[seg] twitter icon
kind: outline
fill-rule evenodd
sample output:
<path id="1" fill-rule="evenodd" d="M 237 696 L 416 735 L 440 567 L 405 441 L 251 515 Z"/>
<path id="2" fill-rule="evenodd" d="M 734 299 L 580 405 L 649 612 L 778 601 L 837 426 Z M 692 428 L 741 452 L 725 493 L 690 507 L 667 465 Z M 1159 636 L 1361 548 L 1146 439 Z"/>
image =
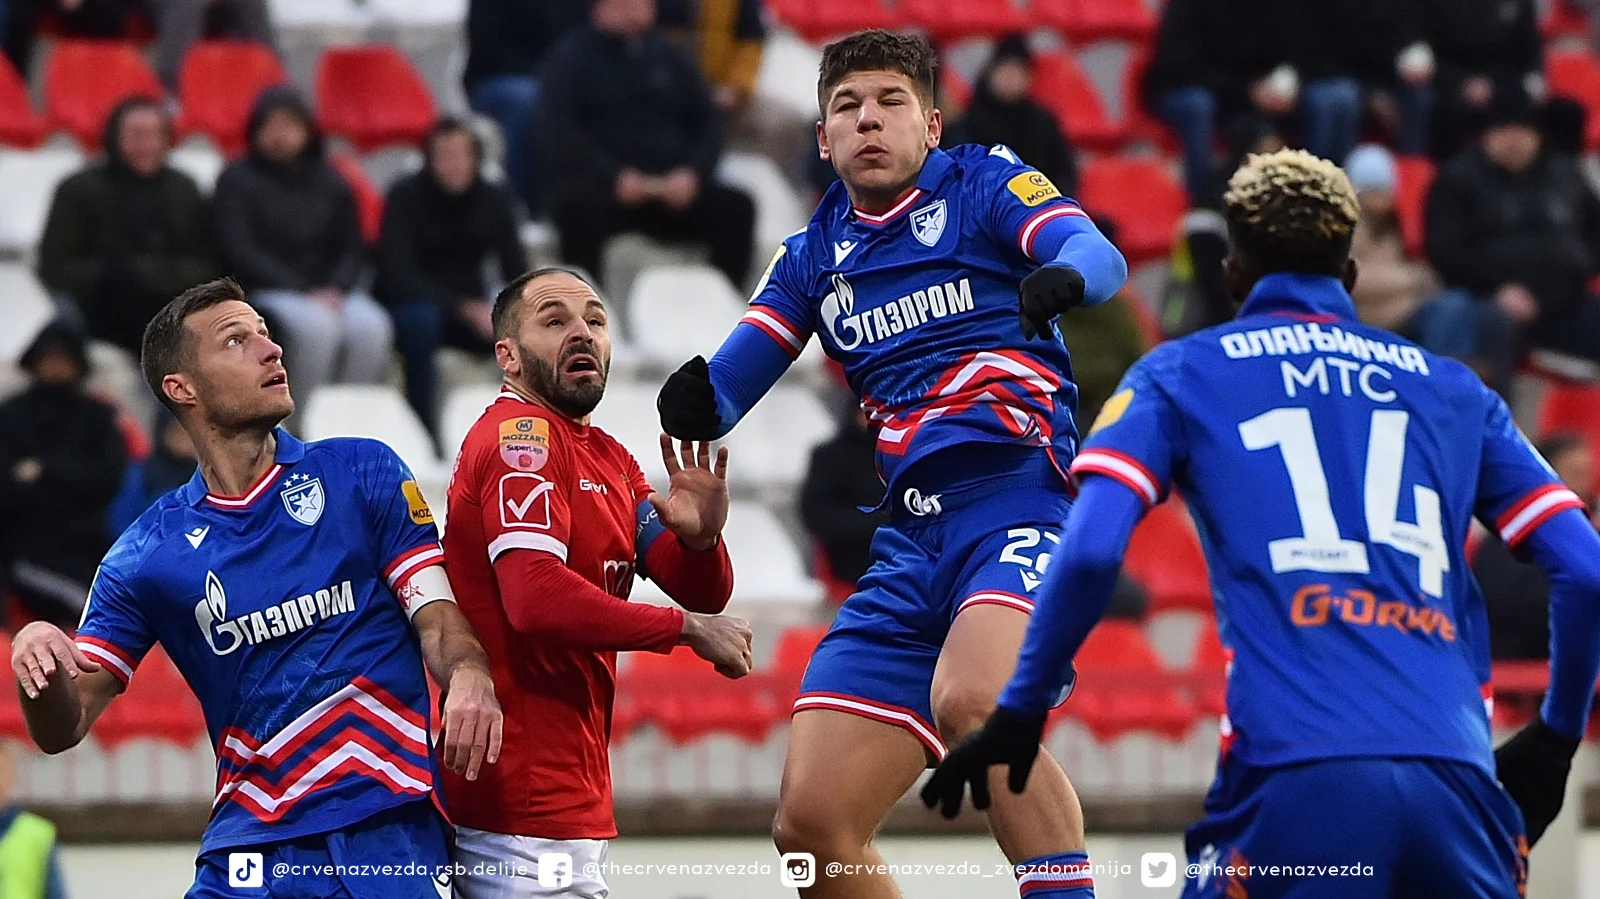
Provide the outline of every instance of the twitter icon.
<path id="1" fill-rule="evenodd" d="M 1177 877 L 1176 858 L 1174 854 L 1165 852 L 1151 852 L 1142 855 L 1140 865 L 1141 883 L 1147 887 L 1170 887 L 1175 885 Z"/>

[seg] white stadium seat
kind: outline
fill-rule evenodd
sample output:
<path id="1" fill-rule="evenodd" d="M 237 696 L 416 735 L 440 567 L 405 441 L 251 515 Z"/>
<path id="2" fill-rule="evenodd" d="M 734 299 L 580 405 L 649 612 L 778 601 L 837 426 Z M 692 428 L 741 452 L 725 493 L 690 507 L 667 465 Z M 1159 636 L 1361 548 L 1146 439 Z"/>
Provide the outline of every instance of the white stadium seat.
<path id="1" fill-rule="evenodd" d="M 628 332 L 643 355 L 660 365 L 675 368 L 685 360 L 697 354 L 710 355 L 743 314 L 744 303 L 737 291 L 718 270 L 705 266 L 668 266 L 647 268 L 634 281 L 628 303 Z"/>
<path id="2" fill-rule="evenodd" d="M 489 384 L 457 387 L 451 391 L 444 405 L 440 418 L 440 437 L 446 456 L 445 463 L 450 464 L 454 459 L 468 432 L 499 393 L 501 389 L 496 385 Z"/>
<path id="3" fill-rule="evenodd" d="M 27 267 L 19 265 L 0 265 L 0 363 L 14 363 L 38 333 L 40 329 L 54 317 L 55 308 L 46 291 Z"/>
<path id="4" fill-rule="evenodd" d="M 658 386 L 647 382 L 623 382 L 609 384 L 601 402 L 593 414 L 592 423 L 614 438 L 636 457 L 645 475 L 656 489 L 661 490 L 667 487 L 667 475 L 659 447 L 660 425 L 655 403 Z"/>
<path id="5" fill-rule="evenodd" d="M 5 214 L 0 217 L 0 250 L 30 255 L 40 239 L 56 187 L 63 179 L 85 166 L 85 157 L 76 147 L 48 146 L 34 151 L 0 150 L 0 196 L 5 198 Z"/>
<path id="6" fill-rule="evenodd" d="M 724 535 L 735 571 L 734 611 L 742 601 L 808 602 L 818 600 L 822 593 L 820 585 L 808 576 L 801 556 L 789 534 L 767 506 L 748 502 L 734 502 L 731 507 Z"/>
<path id="7" fill-rule="evenodd" d="M 436 457 L 432 441 L 426 429 L 399 391 L 391 387 L 375 385 L 328 385 L 320 387 L 309 398 L 300 427 L 306 438 L 311 440 L 353 436 L 374 438 L 388 444 L 412 470 L 427 492 L 428 483 L 439 485 L 446 474 Z M 443 505 L 444 496 L 430 494 L 428 498 L 434 505 Z"/>
<path id="8" fill-rule="evenodd" d="M 730 463 L 741 475 L 768 485 L 791 486 L 802 481 L 813 448 L 831 437 L 837 429 L 837 423 L 813 391 L 803 387 L 777 386 L 762 399 L 728 436 L 731 458 Z"/>
<path id="9" fill-rule="evenodd" d="M 273 25 L 279 29 L 305 30 L 309 32 L 324 31 L 328 29 L 359 29 L 371 25 L 373 18 L 372 5 L 355 0 L 270 0 L 269 7 Z"/>
<path id="10" fill-rule="evenodd" d="M 757 257 L 764 261 L 772 255 L 783 240 L 806 225 L 809 215 L 798 194 L 774 161 L 768 156 L 746 152 L 730 152 L 723 158 L 717 173 L 720 180 L 747 192 L 754 201 L 756 209 L 755 245 Z"/>
<path id="11" fill-rule="evenodd" d="M 375 19 L 383 23 L 393 23 L 402 27 L 435 27 L 458 26 L 465 22 L 467 11 L 467 0 L 367 0 Z"/>
<path id="12" fill-rule="evenodd" d="M 194 179 L 203 193 L 209 196 L 212 192 L 216 181 L 225 164 L 224 157 L 206 140 L 191 140 L 172 151 L 169 157 L 169 165 Z"/>

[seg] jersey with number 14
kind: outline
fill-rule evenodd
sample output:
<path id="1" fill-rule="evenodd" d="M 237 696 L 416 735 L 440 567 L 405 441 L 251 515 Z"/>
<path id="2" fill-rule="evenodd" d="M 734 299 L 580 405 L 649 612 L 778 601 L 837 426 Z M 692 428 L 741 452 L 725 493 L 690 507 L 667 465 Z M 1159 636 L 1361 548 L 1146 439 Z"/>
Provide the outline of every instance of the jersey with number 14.
<path id="1" fill-rule="evenodd" d="M 1552 515 L 1583 503 L 1560 483 L 1515 427 L 1505 404 L 1461 364 L 1431 355 L 1390 333 L 1360 324 L 1345 288 L 1332 278 L 1277 274 L 1261 279 L 1235 321 L 1162 346 L 1135 365 L 1102 413 L 1072 471 L 1114 477 L 1154 504 L 1173 483 L 1189 503 L 1209 564 L 1222 641 L 1230 660 L 1223 749 L 1250 765 L 1277 765 L 1331 757 L 1426 757 L 1463 761 L 1493 772 L 1486 705 L 1489 659 L 1484 602 L 1463 553 L 1474 515 L 1515 547 Z"/>

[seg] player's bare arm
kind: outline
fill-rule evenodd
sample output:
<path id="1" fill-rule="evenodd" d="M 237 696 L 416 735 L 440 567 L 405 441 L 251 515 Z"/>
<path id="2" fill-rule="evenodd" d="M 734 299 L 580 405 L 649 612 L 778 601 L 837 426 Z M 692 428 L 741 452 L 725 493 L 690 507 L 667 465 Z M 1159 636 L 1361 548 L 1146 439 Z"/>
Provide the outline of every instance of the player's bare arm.
<path id="1" fill-rule="evenodd" d="M 116 678 L 80 651 L 71 638 L 55 625 L 35 621 L 20 630 L 13 643 L 11 665 L 23 697 L 22 708 L 30 737 L 43 752 L 50 754 L 63 752 L 79 744 L 122 686 Z"/>
<path id="2" fill-rule="evenodd" d="M 416 611 L 412 621 L 421 641 L 423 659 L 434 679 L 444 687 L 441 729 L 442 759 L 447 768 L 471 780 L 476 779 L 483 763 L 493 764 L 498 761 L 503 738 L 503 713 L 496 697 L 487 654 L 455 602 L 430 602 Z"/>

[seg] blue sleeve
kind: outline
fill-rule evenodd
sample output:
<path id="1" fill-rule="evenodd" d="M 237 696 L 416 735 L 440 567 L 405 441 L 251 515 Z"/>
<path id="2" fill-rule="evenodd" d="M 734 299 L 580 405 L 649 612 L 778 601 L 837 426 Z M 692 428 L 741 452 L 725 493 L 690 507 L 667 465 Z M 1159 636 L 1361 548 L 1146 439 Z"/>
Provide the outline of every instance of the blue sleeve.
<path id="1" fill-rule="evenodd" d="M 1586 728 L 1600 668 L 1600 537 L 1586 517 L 1576 510 L 1564 509 L 1530 534 L 1524 547 L 1550 578 L 1550 627 L 1551 635 L 1550 684 L 1543 701 L 1542 717 L 1553 730 L 1571 738 L 1581 738 Z"/>
<path id="2" fill-rule="evenodd" d="M 1009 148 L 997 144 L 976 168 L 975 188 L 988 205 L 984 221 L 991 236 L 1003 246 L 1014 246 L 1033 263 L 1071 266 L 1085 278 L 1085 305 L 1093 306 L 1110 299 L 1125 283 L 1128 272 L 1125 258 L 1099 231 L 1075 200 L 1066 197 L 1041 173 L 1019 160 Z"/>
<path id="3" fill-rule="evenodd" d="M 47 876 L 43 899 L 67 899 L 67 894 L 59 863 L 59 854 L 58 847 L 52 846 L 47 865 Z"/>
<path id="4" fill-rule="evenodd" d="M 709 362 L 710 378 L 717 394 L 721 425 L 720 436 L 731 430 L 767 391 L 771 389 L 793 361 L 798 358 L 813 333 L 815 315 L 804 287 L 802 256 L 805 231 L 788 238 L 775 253 L 750 302 L 749 309 Z"/>
<path id="5" fill-rule="evenodd" d="M 647 561 L 650 550 L 656 541 L 668 533 L 654 504 L 648 498 L 638 501 L 636 509 L 636 535 L 635 544 L 636 568 L 642 576 L 650 577 L 647 567 Z"/>
<path id="6" fill-rule="evenodd" d="M 1116 393 L 1104 404 L 1085 441 L 1084 447 L 1073 461 L 1070 471 L 1081 480 L 1088 474 L 1103 475 L 1124 484 L 1153 507 L 1167 495 L 1174 469 L 1184 461 L 1181 426 L 1177 409 L 1155 374 L 1174 349 L 1162 348 L 1138 362 L 1127 372 Z"/>
<path id="7" fill-rule="evenodd" d="M 115 676 L 125 688 L 139 663 L 155 642 L 154 633 L 132 586 L 133 572 L 126 570 L 127 563 L 136 558 L 126 543 L 119 541 L 100 565 L 92 582 L 75 640 L 80 650 Z"/>
<path id="8" fill-rule="evenodd" d="M 376 440 L 361 440 L 355 445 L 352 459 L 373 527 L 372 531 L 377 545 L 377 564 L 392 592 L 397 592 L 413 574 L 429 566 L 442 564 L 444 557 L 433 515 L 410 469 L 390 447 Z"/>
<path id="9" fill-rule="evenodd" d="M 1544 523 L 1566 509 L 1584 509 L 1584 502 L 1562 483 L 1517 427 L 1505 402 L 1484 388 L 1481 392 L 1488 407 L 1479 470 L 1476 514 L 1485 525 L 1496 532 L 1508 548 L 1515 550 Z"/>
<path id="10" fill-rule="evenodd" d="M 1072 678 L 1071 662 L 1083 642 L 1104 613 L 1112 596 L 1122 557 L 1136 524 L 1146 512 L 1145 498 L 1118 481 L 1098 477 L 1085 482 L 1062 530 L 1061 547 L 1041 586 L 1014 675 L 1000 695 L 998 705 L 1021 715 L 1042 715 L 1058 702 L 1059 695 Z"/>

